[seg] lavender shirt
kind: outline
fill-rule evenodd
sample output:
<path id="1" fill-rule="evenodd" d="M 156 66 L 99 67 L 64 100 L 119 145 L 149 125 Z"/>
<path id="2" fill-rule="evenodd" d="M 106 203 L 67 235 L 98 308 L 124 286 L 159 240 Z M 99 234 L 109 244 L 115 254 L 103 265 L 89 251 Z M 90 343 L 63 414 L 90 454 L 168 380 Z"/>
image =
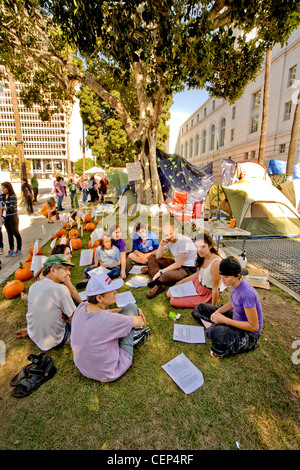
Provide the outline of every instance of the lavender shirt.
<path id="1" fill-rule="evenodd" d="M 231 291 L 230 300 L 232 304 L 233 308 L 233 316 L 234 320 L 241 321 L 248 321 L 245 312 L 244 308 L 248 308 L 255 307 L 257 311 L 259 323 L 259 329 L 253 334 L 260 334 L 262 330 L 263 322 L 262 307 L 257 293 L 254 287 L 246 280 L 244 278 L 237 288 L 232 287 Z"/>
<path id="2" fill-rule="evenodd" d="M 119 347 L 119 339 L 125 337 L 132 330 L 134 323 L 134 316 L 127 316 L 105 310 L 100 310 L 95 313 L 88 313 L 86 310 L 87 302 L 82 302 L 76 309 L 72 320 L 71 337 L 71 347 L 73 351 L 73 358 L 76 366 L 85 377 L 104 382 L 109 382 L 117 379 L 126 372 L 132 363 L 132 356 Z"/>

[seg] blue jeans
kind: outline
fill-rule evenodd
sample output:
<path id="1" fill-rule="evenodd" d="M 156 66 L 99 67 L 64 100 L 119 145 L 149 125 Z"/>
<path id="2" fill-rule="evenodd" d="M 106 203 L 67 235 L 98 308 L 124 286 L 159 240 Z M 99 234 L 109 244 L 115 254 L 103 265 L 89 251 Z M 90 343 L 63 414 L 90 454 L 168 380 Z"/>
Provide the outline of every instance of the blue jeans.
<path id="1" fill-rule="evenodd" d="M 58 345 L 51 349 L 58 349 L 63 346 L 70 340 L 71 332 L 71 321 L 67 320 L 65 324 L 65 332 L 64 336 L 62 340 Z"/>
<path id="2" fill-rule="evenodd" d="M 112 279 L 116 278 L 120 276 L 120 268 L 118 267 L 114 267 L 106 274 Z M 88 272 L 94 269 L 96 269 L 96 267 L 93 267 L 89 266 L 84 269 L 84 274 L 87 275 L 88 275 Z"/>
<path id="3" fill-rule="evenodd" d="M 57 194 L 57 208 L 58 210 L 62 210 L 62 203 L 64 195 L 61 195 Z"/>
<path id="4" fill-rule="evenodd" d="M 123 349 L 129 354 L 133 356 L 134 347 L 133 342 L 135 331 L 133 327 L 126 337 L 124 337 L 119 339 L 119 347 Z M 138 316 L 139 313 L 137 305 L 131 303 L 127 305 L 118 313 L 128 316 Z"/>
<path id="5" fill-rule="evenodd" d="M 82 189 L 82 204 L 85 204 L 87 200 L 87 191 L 86 189 Z"/>

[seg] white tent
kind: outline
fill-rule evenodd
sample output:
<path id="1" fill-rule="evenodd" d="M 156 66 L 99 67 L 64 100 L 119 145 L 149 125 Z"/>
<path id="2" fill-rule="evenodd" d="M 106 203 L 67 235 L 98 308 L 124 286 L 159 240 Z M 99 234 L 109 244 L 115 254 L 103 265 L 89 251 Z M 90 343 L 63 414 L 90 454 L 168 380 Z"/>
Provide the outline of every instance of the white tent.
<path id="1" fill-rule="evenodd" d="M 86 174 L 105 173 L 106 171 L 100 167 L 97 167 L 95 166 L 85 171 L 85 175 Z"/>

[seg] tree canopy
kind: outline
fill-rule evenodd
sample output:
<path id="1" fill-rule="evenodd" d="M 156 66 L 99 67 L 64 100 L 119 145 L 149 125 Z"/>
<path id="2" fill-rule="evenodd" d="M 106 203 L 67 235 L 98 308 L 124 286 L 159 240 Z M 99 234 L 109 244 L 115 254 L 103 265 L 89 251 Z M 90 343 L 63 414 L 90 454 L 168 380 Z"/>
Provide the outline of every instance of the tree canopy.
<path id="1" fill-rule="evenodd" d="M 190 88 L 206 88 L 212 95 L 223 98 L 231 102 L 239 98 L 248 82 L 253 79 L 260 68 L 266 51 L 278 43 L 284 44 L 295 27 L 299 24 L 300 8 L 298 0 L 127 0 L 120 1 L 73 0 L 0 0 L 0 63 L 9 68 L 18 80 L 35 84 L 34 89 L 24 91 L 24 99 L 38 100 L 46 111 L 52 101 L 58 106 L 65 100 L 73 96 L 76 83 L 88 87 L 112 107 L 119 116 L 128 138 L 133 142 L 141 142 L 138 157 L 143 167 L 142 195 L 145 202 L 159 202 L 162 198 L 156 159 L 157 133 L 164 105 L 174 93 L 182 90 L 185 85 Z M 116 96 L 106 88 L 97 75 L 98 61 L 104 61 L 106 67 L 111 70 L 111 80 L 117 80 L 126 86 L 133 78 L 139 117 L 131 114 L 126 102 L 127 95 Z"/>

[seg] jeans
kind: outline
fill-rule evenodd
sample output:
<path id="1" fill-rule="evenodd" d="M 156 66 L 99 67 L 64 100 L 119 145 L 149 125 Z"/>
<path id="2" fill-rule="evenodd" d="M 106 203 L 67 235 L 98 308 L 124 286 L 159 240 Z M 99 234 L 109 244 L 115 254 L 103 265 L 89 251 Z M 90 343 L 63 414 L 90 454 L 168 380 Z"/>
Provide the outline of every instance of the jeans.
<path id="1" fill-rule="evenodd" d="M 221 357 L 228 357 L 237 354 L 250 351 L 258 347 L 258 340 L 260 335 L 225 324 L 213 324 L 206 330 L 206 335 L 211 341 L 211 349 L 213 352 Z M 192 315 L 198 323 L 202 324 L 201 319 L 211 322 L 210 315 L 221 306 L 216 306 L 206 303 L 200 303 L 191 313 Z M 232 312 L 227 312 L 223 315 L 232 318 Z"/>
<path id="2" fill-rule="evenodd" d="M 87 191 L 86 189 L 82 189 L 82 204 L 85 204 L 87 200 Z"/>
<path id="3" fill-rule="evenodd" d="M 71 321 L 67 320 L 65 324 L 65 331 L 64 336 L 61 342 L 56 346 L 51 349 L 58 349 L 63 346 L 68 342 L 69 342 L 71 335 Z"/>
<path id="4" fill-rule="evenodd" d="M 61 195 L 57 194 L 57 208 L 58 210 L 62 210 L 62 203 L 64 195 Z"/>
<path id="5" fill-rule="evenodd" d="M 76 193 L 70 193 L 71 207 L 75 209 L 76 208 L 78 208 L 78 197 Z"/>
<path id="6" fill-rule="evenodd" d="M 114 267 L 106 274 L 112 279 L 116 278 L 120 276 L 120 268 L 118 267 Z M 96 267 L 93 267 L 89 266 L 84 269 L 84 274 L 87 275 L 88 275 L 88 272 L 94 269 L 96 269 Z"/>
<path id="7" fill-rule="evenodd" d="M 14 251 L 14 237 L 16 238 L 17 244 L 17 250 L 21 252 L 22 245 L 22 241 L 21 236 L 19 232 L 19 220 L 18 215 L 13 215 L 5 218 L 4 224 L 7 232 L 9 244 L 10 251 Z"/>
<path id="8" fill-rule="evenodd" d="M 133 327 L 126 337 L 124 337 L 119 339 L 119 347 L 123 349 L 129 354 L 133 356 L 134 347 L 133 342 L 135 331 Z M 118 313 L 121 314 L 129 316 L 138 316 L 139 312 L 138 308 L 136 304 L 128 304 Z"/>

